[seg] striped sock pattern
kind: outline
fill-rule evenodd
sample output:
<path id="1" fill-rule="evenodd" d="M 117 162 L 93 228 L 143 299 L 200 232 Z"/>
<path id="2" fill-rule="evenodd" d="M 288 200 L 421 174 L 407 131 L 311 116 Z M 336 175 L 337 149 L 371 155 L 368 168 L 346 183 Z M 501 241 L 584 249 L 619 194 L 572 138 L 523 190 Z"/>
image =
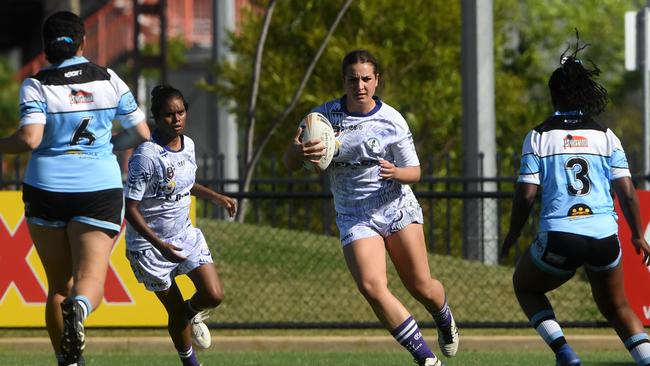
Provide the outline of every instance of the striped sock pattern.
<path id="1" fill-rule="evenodd" d="M 392 336 L 405 348 L 409 351 L 416 360 L 422 360 L 431 357 L 435 357 L 429 348 L 424 339 L 415 320 L 410 315 L 401 325 L 391 332 Z"/>
<path id="2" fill-rule="evenodd" d="M 640 333 L 632 336 L 625 341 L 624 344 L 632 356 L 635 362 L 639 365 L 643 366 L 650 365 L 650 341 L 648 335 L 645 333 Z"/>
<path id="3" fill-rule="evenodd" d="M 178 351 L 179 356 L 183 365 L 184 366 L 198 366 L 200 365 L 196 356 L 196 354 L 193 349 L 191 345 L 188 350 L 184 351 Z"/>
<path id="4" fill-rule="evenodd" d="M 555 318 L 554 312 L 551 310 L 544 310 L 531 317 L 530 321 L 533 326 L 546 343 L 556 352 L 560 347 L 566 343 L 563 332 L 559 324 Z"/>
<path id="5" fill-rule="evenodd" d="M 451 322 L 451 313 L 446 298 L 443 306 L 439 311 L 431 313 L 434 320 L 437 326 L 444 326 L 442 327 L 448 326 Z"/>
<path id="6" fill-rule="evenodd" d="M 83 313 L 83 317 L 82 321 L 86 321 L 85 320 L 92 311 L 93 310 L 92 305 L 87 297 L 81 295 L 77 295 L 73 298 L 81 308 Z"/>

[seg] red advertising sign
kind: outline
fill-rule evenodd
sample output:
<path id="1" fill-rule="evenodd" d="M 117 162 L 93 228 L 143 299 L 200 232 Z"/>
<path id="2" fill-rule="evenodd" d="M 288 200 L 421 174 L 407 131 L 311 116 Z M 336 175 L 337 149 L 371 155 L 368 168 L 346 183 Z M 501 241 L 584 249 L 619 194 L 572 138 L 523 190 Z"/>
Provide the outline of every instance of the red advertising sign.
<path id="1" fill-rule="evenodd" d="M 634 247 L 631 243 L 631 234 L 621 210 L 617 201 L 616 204 L 616 210 L 619 217 L 619 235 L 622 251 L 622 261 L 624 272 L 624 284 L 626 296 L 633 310 L 640 319 L 644 326 L 650 326 L 650 269 L 642 263 L 644 257 L 640 254 L 637 254 Z M 644 230 L 646 240 L 649 240 L 650 230 L 650 191 L 637 191 L 639 198 L 641 210 L 641 220 Z"/>

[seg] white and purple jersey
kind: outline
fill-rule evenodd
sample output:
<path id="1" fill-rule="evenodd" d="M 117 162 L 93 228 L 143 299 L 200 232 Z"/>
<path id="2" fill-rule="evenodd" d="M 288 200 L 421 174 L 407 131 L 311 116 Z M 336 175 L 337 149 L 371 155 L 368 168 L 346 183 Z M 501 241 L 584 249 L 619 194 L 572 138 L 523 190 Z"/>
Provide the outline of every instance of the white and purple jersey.
<path id="1" fill-rule="evenodd" d="M 630 176 L 627 159 L 620 141 L 610 129 L 601 126 L 591 118 L 578 114 L 556 114 L 529 132 L 524 140 L 520 172 L 518 182 L 539 185 L 542 189 L 540 231 L 553 231 L 568 232 L 596 238 L 602 238 L 618 233 L 617 216 L 614 210 L 610 182 L 616 179 Z"/>
<path id="2" fill-rule="evenodd" d="M 134 152 L 129 161 L 128 178 L 125 190 L 125 198 L 140 201 L 139 209 L 149 227 L 163 240 L 174 237 L 192 227 L 189 215 L 191 200 L 190 192 L 195 182 L 196 167 L 194 142 L 188 136 L 182 136 L 182 148 L 178 151 L 171 151 L 152 140 L 142 143 Z M 127 249 L 134 251 L 149 248 L 153 245 L 145 239 L 131 226 L 127 225 L 126 239 Z"/>
<path id="3" fill-rule="evenodd" d="M 327 171 L 337 213 L 344 214 L 359 214 L 372 207 L 376 207 L 397 199 L 406 193 L 411 191 L 410 187 L 393 180 L 382 180 L 379 175 L 379 160 L 391 161 L 396 167 L 416 166 L 420 165 L 410 130 L 405 120 L 399 112 L 375 96 L 376 107 L 367 114 L 349 112 L 345 106 L 345 96 L 317 107 L 313 111 L 323 114 L 333 126 L 336 137 L 340 144 Z"/>
<path id="4" fill-rule="evenodd" d="M 146 119 L 144 114 L 139 108 L 127 85 L 111 70 L 92 63 L 83 57 L 74 57 L 61 63 L 40 71 L 35 75 L 24 80 L 20 90 L 20 125 L 45 124 L 42 142 L 32 153 L 24 178 L 25 183 L 40 189 L 56 192 L 89 192 L 122 187 L 122 177 L 111 143 L 113 120 L 119 121 L 124 128 L 130 128 Z"/>

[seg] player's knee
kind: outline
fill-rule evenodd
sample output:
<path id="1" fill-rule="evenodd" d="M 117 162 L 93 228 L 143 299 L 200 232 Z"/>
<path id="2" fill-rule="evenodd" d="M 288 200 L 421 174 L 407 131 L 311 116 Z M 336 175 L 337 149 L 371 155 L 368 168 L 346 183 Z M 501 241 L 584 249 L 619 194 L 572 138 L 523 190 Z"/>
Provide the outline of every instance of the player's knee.
<path id="1" fill-rule="evenodd" d="M 426 299 L 431 299 L 434 295 L 437 289 L 441 293 L 445 293 L 440 282 L 434 279 L 427 278 L 425 279 L 417 280 L 405 285 L 409 292 L 416 298 L 421 300 Z"/>
<path id="2" fill-rule="evenodd" d="M 207 302 L 209 306 L 209 307 L 213 308 L 219 306 L 223 301 L 224 297 L 224 293 L 222 288 L 220 287 L 216 287 L 212 289 L 211 289 L 206 297 Z"/>
<path id="3" fill-rule="evenodd" d="M 597 301 L 599 309 L 602 315 L 607 319 L 614 319 L 623 317 L 632 311 L 625 297 L 614 299 L 614 298 L 603 300 Z"/>
<path id="4" fill-rule="evenodd" d="M 363 296 L 370 301 L 380 299 L 384 291 L 388 291 L 387 287 L 387 283 L 383 283 L 380 281 L 364 281 L 358 284 L 358 289 Z"/>

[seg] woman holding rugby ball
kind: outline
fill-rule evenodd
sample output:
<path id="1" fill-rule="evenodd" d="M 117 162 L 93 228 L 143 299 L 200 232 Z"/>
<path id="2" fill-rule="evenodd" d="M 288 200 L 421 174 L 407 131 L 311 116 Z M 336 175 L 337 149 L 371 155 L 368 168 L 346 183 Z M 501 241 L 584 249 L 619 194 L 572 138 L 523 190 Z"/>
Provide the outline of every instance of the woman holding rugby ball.
<path id="1" fill-rule="evenodd" d="M 346 264 L 359 289 L 381 322 L 400 344 L 408 350 L 420 366 L 439 366 L 443 364 L 429 348 L 410 313 L 388 288 L 385 257 L 388 253 L 405 287 L 432 315 L 438 330 L 438 342 L 444 356 L 455 356 L 459 342 L 458 331 L 451 313 L 442 284 L 431 277 L 424 236 L 422 210 L 409 185 L 420 180 L 420 164 L 408 125 L 400 113 L 374 95 L 379 79 L 378 61 L 368 50 L 356 50 L 347 54 L 342 61 L 344 96 L 330 101 L 313 109 L 328 119 L 336 132 L 340 144 L 329 167 L 325 171 L 329 177 L 337 214 L 336 219 Z M 306 162 L 316 163 L 327 152 L 320 140 L 301 141 L 302 125 L 285 153 L 285 163 L 290 170 L 298 170 Z"/>

